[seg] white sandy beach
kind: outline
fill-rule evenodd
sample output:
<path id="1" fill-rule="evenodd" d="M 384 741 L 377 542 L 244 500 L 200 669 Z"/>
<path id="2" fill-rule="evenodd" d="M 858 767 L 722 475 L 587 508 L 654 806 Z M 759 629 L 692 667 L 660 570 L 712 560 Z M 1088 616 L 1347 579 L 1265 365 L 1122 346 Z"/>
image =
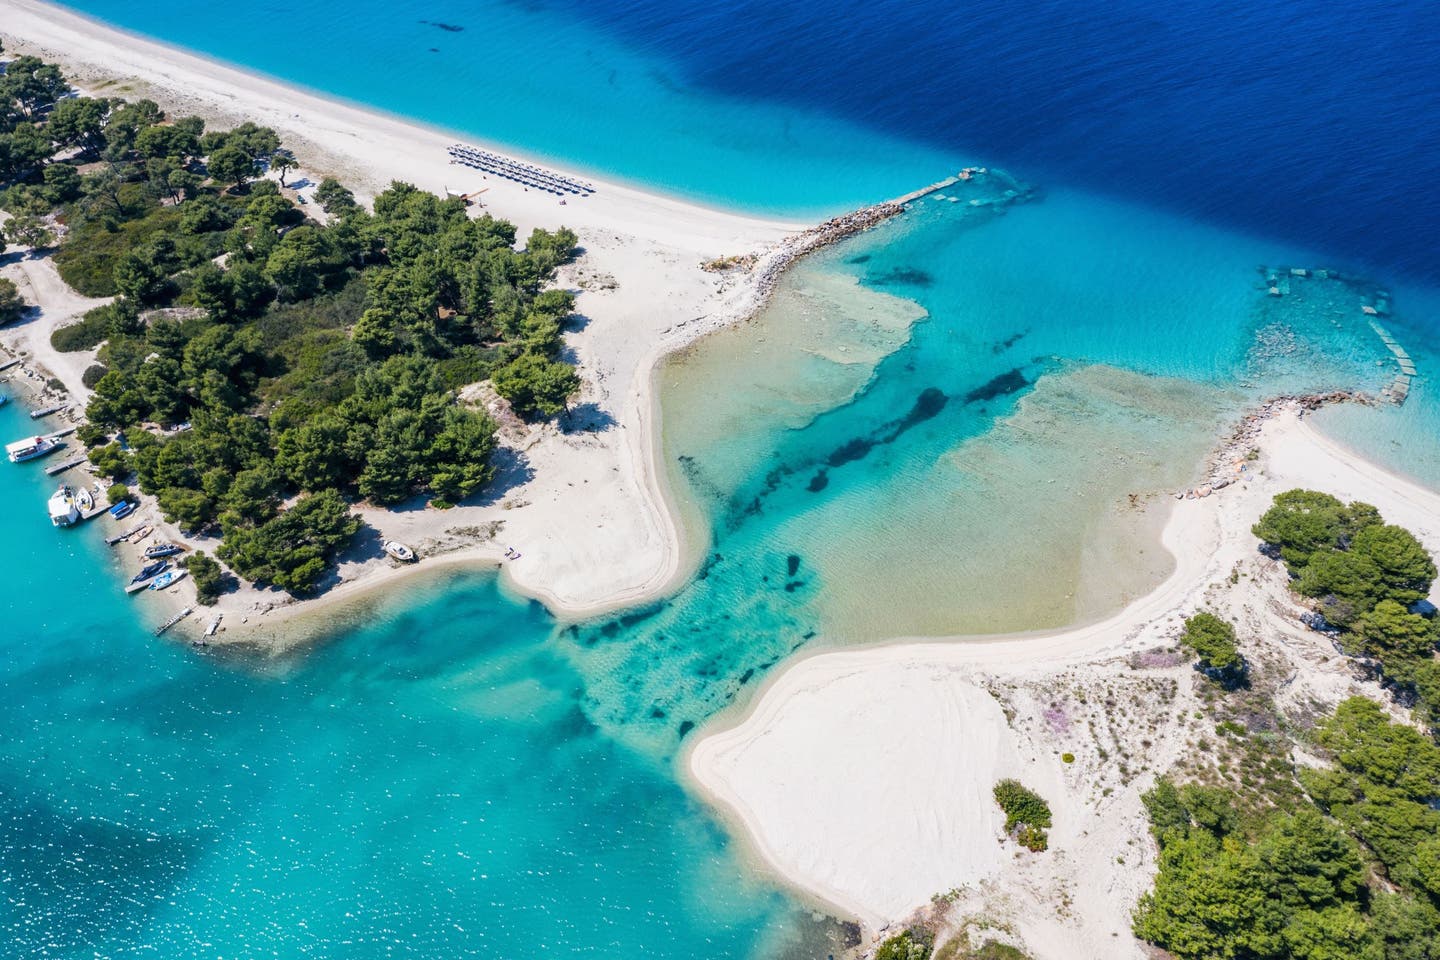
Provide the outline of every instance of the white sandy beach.
<path id="1" fill-rule="evenodd" d="M 805 657 L 777 673 L 740 721 L 721 719 L 691 750 L 687 766 L 704 791 L 745 828 L 759 857 L 785 880 L 860 919 L 872 933 L 906 918 L 937 894 L 968 887 L 967 902 L 1011 923 L 1037 958 L 1143 957 L 1129 933 L 1129 914 L 1153 871 L 1138 794 L 1149 781 L 1115 781 L 1116 756 L 1100 754 L 1082 731 L 1050 728 L 1040 717 L 1059 700 L 1081 715 L 1074 689 L 1101 688 L 1138 713 L 1128 737 L 1132 747 L 1145 730 L 1161 730 L 1131 762 L 1154 773 L 1163 772 L 1195 734 L 1185 728 L 1184 688 L 1190 681 L 1189 664 L 1142 676 L 1127 664 L 1126 655 L 1172 643 L 1183 617 L 1202 607 L 1226 610 L 1255 637 L 1277 638 L 1298 664 L 1296 686 L 1321 700 L 1336 699 L 1351 681 L 1327 641 L 1297 625 L 1280 568 L 1259 554 L 1250 527 L 1276 493 L 1300 485 L 1375 504 L 1387 520 L 1411 528 L 1432 552 L 1440 551 L 1440 495 L 1375 467 L 1330 442 L 1292 412 L 1265 424 L 1260 441 L 1261 459 L 1242 481 L 1208 499 L 1176 501 L 1162 537 L 1177 569 L 1158 589 L 1101 623 L 1052 633 L 950 642 L 906 641 Z M 994 781 L 1016 775 L 1049 799 L 1056 815 L 1049 853 L 1031 856 L 1002 841 L 1002 817 L 989 793 Z M 1168 677 L 1182 688 L 1178 707 L 1142 691 Z M 1090 714 L 1090 724 L 1120 723 L 1113 709 Z M 1244 571 L 1234 587 L 1225 585 L 1232 570 Z M 1062 750 L 1076 754 L 1073 765 L 1061 762 Z"/>
<path id="2" fill-rule="evenodd" d="M 1369 502 L 1440 552 L 1440 495 L 1377 468 L 1331 443 L 1291 413 L 1265 425 L 1257 467 L 1215 497 L 1175 503 L 1161 538 L 1176 567 L 1158 588 L 1104 621 L 1062 631 L 956 642 L 906 639 L 875 647 L 809 655 L 776 672 L 743 716 L 721 717 L 695 743 L 684 762 L 698 784 L 742 828 L 759 860 L 794 887 L 880 931 L 954 888 L 958 904 L 1003 921 L 1038 958 L 1141 957 L 1129 931 L 1129 913 L 1154 868 L 1138 795 L 1189 743 L 1188 664 L 1138 673 L 1127 657 L 1172 642 L 1182 618 L 1202 606 L 1225 608 L 1257 635 L 1275 636 L 1298 665 L 1294 694 L 1333 699 L 1353 684 L 1327 644 L 1297 625 L 1277 568 L 1257 554 L 1250 526 L 1276 492 L 1302 485 Z M 151 97 L 172 115 L 198 114 L 222 126 L 247 120 L 274 127 L 301 160 L 303 178 L 334 175 L 366 197 L 398 178 L 432 191 L 487 189 L 485 208 L 521 228 L 569 226 L 579 234 L 585 253 L 560 273 L 586 323 L 566 337 L 586 386 L 578 403 L 595 405 L 615 420 L 604 430 L 509 427 L 503 437 L 515 460 L 497 493 L 452 510 L 361 511 L 382 536 L 410 543 L 424 558 L 415 568 L 361 555 L 340 564 L 341 583 L 318 600 L 297 604 L 277 592 L 245 588 L 223 598 L 218 610 L 233 638 L 295 635 L 292 614 L 316 617 L 416 572 L 503 564 L 508 585 L 568 615 L 636 603 L 674 586 L 688 571 L 685 539 L 660 468 L 652 380 L 658 359 L 695 337 L 752 313 L 800 226 L 743 217 L 605 182 L 587 199 L 559 200 L 449 163 L 445 147 L 461 137 L 326 99 L 113 29 L 36 0 L 0 0 L 0 31 L 8 53 L 35 52 L 58 62 L 87 91 Z M 38 317 L 0 335 L 40 378 L 59 378 L 78 402 L 90 354 L 59 354 L 49 346 L 49 333 L 96 304 L 65 287 L 49 261 L 26 258 L 0 267 L 40 309 Z M 1056 815 L 1049 853 L 1030 856 L 1003 842 L 990 785 L 1015 775 L 1048 797 Z M 761 259 L 749 272 L 720 276 L 699 269 L 708 258 L 754 253 Z M 1060 699 L 1077 719 L 1062 725 L 1040 719 Z M 1140 718 L 1163 732 L 1140 747 L 1133 736 Z M 1134 716 L 1122 722 L 1107 706 L 1115 696 Z M 1097 723 L 1110 733 L 1112 752 L 1101 752 Z M 519 562 L 503 561 L 507 544 L 522 551 Z M 1116 767 L 1117 742 L 1134 770 Z M 151 502 L 144 518 L 161 523 Z"/>
<path id="3" fill-rule="evenodd" d="M 398 178 L 437 192 L 488 189 L 482 198 L 486 211 L 517 224 L 522 238 L 533 228 L 568 226 L 579 234 L 585 253 L 561 274 L 560 283 L 578 292 L 577 310 L 588 322 L 566 338 L 585 385 L 579 404 L 593 404 L 616 421 L 606 430 L 565 434 L 550 426 L 508 436 L 523 463 L 511 476 L 520 482 L 479 505 L 444 511 L 364 511 L 383 536 L 408 542 L 424 556 L 499 565 L 506 544 L 522 552 L 522 560 L 505 564 L 505 575 L 516 590 L 540 598 L 555 611 L 574 614 L 631 603 L 671 586 L 685 573 L 682 538 L 658 476 L 650 375 L 659 357 L 704 332 L 752 313 L 767 261 L 800 226 L 744 217 L 597 180 L 595 195 L 567 202 L 451 163 L 445 149 L 457 136 L 319 97 L 116 29 L 35 0 L 0 0 L 0 30 L 8 54 L 35 53 L 62 64 L 81 89 L 98 94 L 120 89 L 131 99 L 148 95 L 173 116 L 197 114 L 220 126 L 249 120 L 275 128 L 301 161 L 301 177 L 335 176 L 366 198 Z M 50 281 L 53 266 L 32 260 L 4 268 L 42 308 L 41 320 L 8 331 L 3 341 L 83 398 L 79 377 L 90 355 L 58 355 L 47 345 L 50 329 L 74 319 L 92 304 Z M 383 559 L 361 557 L 341 564 L 342 585 L 301 606 L 310 609 L 343 601 L 406 573 Z M 246 589 L 221 599 L 227 628 L 281 619 L 288 597 Z M 761 253 L 760 266 L 736 277 L 701 271 L 707 258 Z M 470 532 L 502 525 L 493 539 Z"/>

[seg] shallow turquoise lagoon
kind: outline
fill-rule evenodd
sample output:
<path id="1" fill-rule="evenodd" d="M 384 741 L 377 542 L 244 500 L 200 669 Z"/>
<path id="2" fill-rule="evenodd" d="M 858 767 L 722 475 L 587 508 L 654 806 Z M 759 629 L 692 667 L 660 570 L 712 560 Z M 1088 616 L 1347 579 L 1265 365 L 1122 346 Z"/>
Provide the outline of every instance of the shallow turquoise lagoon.
<path id="1" fill-rule="evenodd" d="M 444 578 L 390 598 L 322 644 L 282 660 L 203 654 L 153 638 L 117 587 L 99 529 L 59 532 L 46 525 L 41 465 L 0 466 L 12 548 L 0 557 L 6 629 L 0 632 L 0 903 L 0 955 L 23 957 L 816 957 L 832 951 L 837 931 L 751 871 L 716 819 L 676 783 L 676 754 L 710 716 L 745 699 L 785 657 L 802 648 L 910 634 L 1030 629 L 1097 616 L 1150 586 L 1167 567 L 1152 541 L 1161 498 L 1192 480 L 1218 429 L 1254 398 L 1287 390 L 1382 385 L 1387 357 L 1344 289 L 1268 299 L 1260 265 L 1342 266 L 1322 255 L 1048 184 L 1044 200 L 994 216 L 939 199 L 803 265 L 756 324 L 700 343 L 663 370 L 665 458 L 703 536 L 694 579 L 675 595 L 597 622 L 559 625 L 535 605 L 502 595 L 488 576 Z M 336 94 L 684 196 L 776 212 L 833 211 L 913 189 L 971 158 L 802 106 L 802 98 L 729 97 L 673 68 L 697 51 L 640 48 L 551 3 L 249 4 L 212 19 L 177 1 L 84 0 L 88 13 Z M 1422 379 L 1405 408 L 1326 410 L 1326 429 L 1388 465 L 1440 485 L 1440 403 Z M 1436 292 L 1397 286 L 1389 326 L 1428 375 L 1440 362 L 1426 335 L 1440 311 Z M 994 88 L 930 87 L 938 107 L 970 100 L 1007 113 L 1002 77 Z M 6 441 L 32 429 L 14 404 L 0 411 Z"/>
<path id="2" fill-rule="evenodd" d="M 398 957 L 555 955 L 744 957 L 783 954 L 801 935 L 826 932 L 768 885 L 748 878 L 721 829 L 674 781 L 664 755 L 638 753 L 599 731 L 585 714 L 585 682 L 550 640 L 554 624 L 539 606 L 501 596 L 490 576 L 459 577 L 430 584 L 372 610 L 363 628 L 281 662 L 207 655 L 150 636 L 113 579 L 98 519 L 87 530 L 55 531 L 43 515 L 47 484 L 37 463 L 0 469 L 11 548 L 3 557 L 5 631 L 0 631 L 0 697 L 5 704 L 0 753 L 0 952 L 7 957 Z M 0 410 L 0 433 L 23 437 L 31 424 L 13 404 Z"/>
<path id="3" fill-rule="evenodd" d="M 796 271 L 756 324 L 704 341 L 665 368 L 666 455 L 681 491 L 712 536 L 693 580 L 676 595 L 598 622 L 558 625 L 536 605 L 502 595 L 488 576 L 446 578 L 391 598 L 311 650 L 280 660 L 203 654 L 151 637 L 117 587 L 99 528 L 59 532 L 46 525 L 41 465 L 0 465 L 0 493 L 12 506 L 1 661 L 6 724 L 0 755 L 0 866 L 7 881 L 0 923 L 9 956 L 512 956 L 524 953 L 675 957 L 812 956 L 832 951 L 839 931 L 754 874 L 713 816 L 675 782 L 676 754 L 707 718 L 745 698 L 785 656 L 808 645 L 878 639 L 892 634 L 1035 628 L 1100 614 L 1150 586 L 1167 564 L 1153 547 L 1154 494 L 1188 482 L 1220 425 L 1253 398 L 1280 390 L 1381 384 L 1384 352 L 1342 287 L 1277 300 L 1266 296 L 1260 264 L 1315 262 L 1308 256 L 1078 193 L 1058 192 L 998 216 L 928 200 L 897 223 L 834 248 Z M 1404 411 L 1374 413 L 1423 431 L 1431 403 L 1423 389 Z M 14 404 L 0 410 L 6 440 L 29 433 L 31 423 Z M 1397 290 L 1393 332 L 1407 340 L 1409 298 Z M 685 404 L 685 390 L 733 398 L 729 404 Z"/>
<path id="4" fill-rule="evenodd" d="M 898 222 L 830 250 L 789 276 L 774 306 L 753 325 L 706 340 L 665 367 L 666 455 L 681 491 L 712 536 L 694 579 L 676 595 L 598 622 L 558 625 L 536 605 L 502 595 L 488 576 L 446 578 L 391 598 L 313 649 L 279 661 L 204 654 L 152 638 L 117 588 L 98 528 L 59 532 L 46 525 L 41 465 L 0 465 L 15 551 L 7 552 L 2 686 L 7 724 L 0 756 L 0 846 L 7 955 L 32 956 L 503 956 L 529 951 L 600 956 L 808 956 L 831 951 L 838 931 L 755 875 L 711 815 L 675 782 L 676 753 L 707 717 L 745 698 L 786 655 L 810 645 L 924 633 L 1049 627 L 1108 611 L 1161 576 L 1167 560 L 1153 548 L 1154 494 L 1188 482 L 1220 425 L 1253 398 L 1283 389 L 1380 385 L 1385 354 L 1342 286 L 1277 300 L 1266 296 L 1259 264 L 1314 262 L 1305 255 L 1082 194 L 1057 191 L 996 216 L 928 200 Z M 1371 414 L 1421 426 L 1433 415 L 1423 389 L 1404 411 Z M 14 404 L 0 410 L 5 438 L 25 435 L 31 423 Z M 1397 290 L 1393 332 L 1407 340 L 1406 298 Z M 728 405 L 685 403 L 685 391 L 733 398 Z"/>

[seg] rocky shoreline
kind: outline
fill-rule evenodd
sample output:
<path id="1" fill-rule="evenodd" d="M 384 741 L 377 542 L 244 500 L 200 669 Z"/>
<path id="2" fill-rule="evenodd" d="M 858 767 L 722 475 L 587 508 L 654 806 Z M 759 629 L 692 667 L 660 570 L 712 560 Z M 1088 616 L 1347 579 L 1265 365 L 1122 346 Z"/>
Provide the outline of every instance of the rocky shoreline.
<path id="1" fill-rule="evenodd" d="M 1360 391 L 1337 390 L 1322 393 L 1282 395 L 1268 399 L 1252 412 L 1245 415 L 1229 436 L 1223 439 L 1207 464 L 1204 480 L 1189 489 L 1177 491 L 1174 495 L 1176 500 L 1205 498 L 1237 482 L 1248 470 L 1257 441 L 1265 424 L 1283 413 L 1296 410 L 1302 416 L 1329 404 L 1346 403 L 1377 404 L 1375 397 Z"/>

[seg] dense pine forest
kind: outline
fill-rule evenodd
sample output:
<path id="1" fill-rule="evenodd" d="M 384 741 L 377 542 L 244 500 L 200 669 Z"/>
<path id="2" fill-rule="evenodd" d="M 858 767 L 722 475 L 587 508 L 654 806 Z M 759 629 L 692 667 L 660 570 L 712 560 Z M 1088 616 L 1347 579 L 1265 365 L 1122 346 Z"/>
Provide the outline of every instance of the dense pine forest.
<path id="1" fill-rule="evenodd" d="M 31 56 L 11 60 L 0 85 L 0 208 L 10 214 L 3 231 L 9 242 L 52 253 L 61 277 L 82 295 L 115 298 L 52 335 L 59 351 L 100 350 L 84 381 L 93 390 L 82 435 L 97 466 L 117 482 L 136 482 L 184 531 L 220 534 L 219 557 L 243 578 L 301 593 L 314 589 L 359 527 L 352 502 L 392 505 L 421 494 L 440 507 L 464 501 L 492 481 L 496 426 L 486 414 L 457 401 L 457 388 L 486 379 L 525 418 L 560 414 L 580 384 L 572 367 L 557 357 L 573 296 L 546 285 L 577 249 L 573 232 L 534 230 L 518 250 L 515 226 L 403 183 L 393 183 L 367 210 L 344 185 L 326 178 L 302 206 L 281 188 L 297 163 L 273 130 L 247 123 L 229 130 L 209 130 L 198 117 L 169 117 L 152 102 L 73 95 L 60 69 Z"/>

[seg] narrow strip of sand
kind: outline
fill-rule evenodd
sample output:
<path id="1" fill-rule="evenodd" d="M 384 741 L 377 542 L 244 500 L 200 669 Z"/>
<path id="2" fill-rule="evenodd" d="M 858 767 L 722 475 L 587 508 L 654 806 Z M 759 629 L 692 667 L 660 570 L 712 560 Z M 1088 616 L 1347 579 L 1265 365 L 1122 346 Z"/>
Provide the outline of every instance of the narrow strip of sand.
<path id="1" fill-rule="evenodd" d="M 1302 486 L 1377 505 L 1387 521 L 1411 528 L 1432 552 L 1440 551 L 1440 495 L 1385 471 L 1334 444 L 1291 411 L 1264 425 L 1258 443 L 1261 455 L 1240 481 L 1212 498 L 1175 502 L 1162 541 L 1177 561 L 1174 573 L 1152 593 L 1100 623 L 1055 632 L 996 638 L 955 638 L 946 642 L 901 640 L 865 649 L 821 653 L 798 660 L 773 677 L 742 718 L 723 718 L 694 745 L 685 763 L 702 791 L 744 828 L 761 860 L 793 886 L 858 918 L 872 931 L 903 919 L 944 891 L 1027 876 L 1002 841 L 1002 817 L 989 793 L 997 778 L 1018 776 L 1047 796 L 1055 808 L 1056 829 L 1043 868 L 1091 899 L 1070 918 L 1029 919 L 1031 943 L 1070 944 L 1055 956 L 1131 956 L 1133 949 L 1113 939 L 1129 929 L 1128 913 L 1149 878 L 1143 859 L 1126 846 L 1131 867 L 1086 863 L 1081 850 L 1108 827 L 1093 790 L 1085 796 L 1075 785 L 1086 773 L 1061 762 L 1059 738 L 1042 751 L 1024 739 L 992 693 L 997 684 L 1024 683 L 1028 677 L 1126 672 L 1123 655 L 1174 642 L 1180 619 L 1225 593 L 1230 601 L 1264 608 L 1283 587 L 1283 574 L 1242 576 L 1233 572 L 1262 562 L 1250 528 L 1276 492 Z M 1129 833 L 1144 837 L 1143 817 Z M 1098 870 L 1105 882 L 1086 877 L 1085 870 Z M 1129 797 L 1138 812 L 1138 787 Z"/>
<path id="2" fill-rule="evenodd" d="M 275 128 L 302 161 L 301 176 L 334 175 L 366 197 L 399 179 L 436 192 L 479 190 L 487 212 L 516 223 L 523 239 L 531 228 L 568 226 L 580 235 L 584 255 L 561 272 L 559 283 L 577 291 L 583 328 L 566 337 L 586 386 L 577 404 L 602 412 L 608 426 L 534 429 L 511 439 L 511 469 L 500 490 L 454 510 L 363 511 L 382 536 L 414 544 L 425 557 L 503 566 L 509 584 L 563 614 L 578 615 L 638 602 L 677 583 L 686 572 L 676 511 L 667 508 L 664 472 L 656 468 L 658 419 L 652 396 L 652 370 L 662 356 L 705 332 L 753 313 L 774 277 L 766 262 L 783 260 L 798 226 L 737 215 L 587 176 L 597 187 L 595 195 L 566 201 L 450 162 L 446 148 L 457 140 L 485 143 L 326 98 L 120 30 L 37 0 L 0 0 L 0 31 L 8 53 L 36 53 L 61 64 L 81 89 L 100 94 L 123 87 L 126 98 L 151 97 L 173 116 L 195 114 L 220 127 L 248 120 Z M 341 583 L 318 599 L 297 604 L 278 592 L 245 589 L 220 600 L 228 631 L 281 621 L 357 597 L 411 573 L 378 557 L 353 557 L 340 566 Z M 50 376 L 60 377 L 78 398 L 87 393 L 77 378 L 85 365 L 47 351 L 49 331 L 75 319 L 87 304 L 29 285 L 42 309 L 41 319 L 6 341 Z M 730 277 L 702 271 L 701 263 L 716 256 L 760 254 L 759 267 Z M 522 553 L 519 562 L 504 561 L 505 545 Z M 32 273 L 41 267 L 25 264 L 5 271 Z"/>

